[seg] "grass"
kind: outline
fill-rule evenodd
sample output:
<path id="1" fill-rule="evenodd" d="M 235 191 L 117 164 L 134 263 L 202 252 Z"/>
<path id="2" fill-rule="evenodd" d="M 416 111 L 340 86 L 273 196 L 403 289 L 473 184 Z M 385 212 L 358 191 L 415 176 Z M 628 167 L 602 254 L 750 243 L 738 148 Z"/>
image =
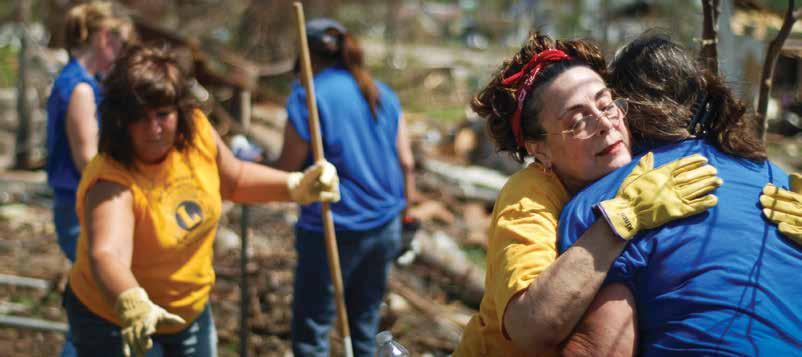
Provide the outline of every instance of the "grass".
<path id="1" fill-rule="evenodd" d="M 461 248 L 470 261 L 484 269 L 486 269 L 486 252 L 482 247 L 478 246 L 465 246 Z"/>
<path id="2" fill-rule="evenodd" d="M 13 87 L 16 85 L 17 69 L 17 51 L 8 46 L 0 46 L 0 87 Z"/>
<path id="3" fill-rule="evenodd" d="M 420 113 L 429 118 L 439 122 L 454 123 L 458 122 L 465 118 L 465 106 L 457 106 L 455 107 L 449 107 L 431 108 L 425 109 Z"/>

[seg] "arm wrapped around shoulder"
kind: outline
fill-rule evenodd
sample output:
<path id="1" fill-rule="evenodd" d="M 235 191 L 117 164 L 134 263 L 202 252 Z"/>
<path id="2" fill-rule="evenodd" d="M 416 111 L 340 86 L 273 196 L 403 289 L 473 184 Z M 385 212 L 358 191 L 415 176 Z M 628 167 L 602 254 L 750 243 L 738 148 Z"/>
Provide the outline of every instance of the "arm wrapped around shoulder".
<path id="1" fill-rule="evenodd" d="M 699 154 L 688 156 L 671 162 L 654 170 L 654 155 L 650 152 L 644 156 L 623 182 L 614 198 L 599 203 L 595 207 L 605 219 L 617 236 L 625 240 L 629 240 L 641 231 L 658 227 L 666 223 L 703 212 L 717 204 L 717 197 L 709 193 L 723 184 L 723 180 L 717 176 L 717 170 L 707 163 L 707 159 Z"/>
<path id="2" fill-rule="evenodd" d="M 560 355 L 567 357 L 579 356 L 586 357 L 600 356 L 609 357 L 623 357 L 637 355 L 637 320 L 634 297 L 631 291 L 624 284 L 614 283 L 603 287 L 588 308 L 586 313 L 575 328 L 571 336 L 564 341 L 561 347 Z"/>

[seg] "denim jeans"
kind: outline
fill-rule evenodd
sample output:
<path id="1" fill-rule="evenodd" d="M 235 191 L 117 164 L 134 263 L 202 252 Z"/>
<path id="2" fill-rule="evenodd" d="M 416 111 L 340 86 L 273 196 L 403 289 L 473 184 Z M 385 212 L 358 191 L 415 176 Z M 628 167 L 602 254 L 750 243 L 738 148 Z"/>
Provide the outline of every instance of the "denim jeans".
<path id="1" fill-rule="evenodd" d="M 79 223 L 75 207 L 75 202 L 54 200 L 53 210 L 53 217 L 57 240 L 61 250 L 70 261 L 74 263 L 77 243 L 79 237 L 80 229 Z M 63 357 L 73 357 L 77 356 L 76 350 L 72 343 L 72 333 L 68 330 L 65 335 L 65 341 L 60 356 Z"/>
<path id="2" fill-rule="evenodd" d="M 58 243 L 62 251 L 71 262 L 75 261 L 76 248 L 80 230 L 79 221 L 76 213 L 75 202 L 64 201 L 66 202 L 54 201 L 53 210 L 54 224 Z"/>
<path id="3" fill-rule="evenodd" d="M 77 351 L 77 355 L 81 357 L 123 357 L 123 343 L 120 330 L 118 326 L 92 313 L 74 294 L 67 285 L 64 296 L 63 304 L 67 312 L 69 327 L 72 332 L 73 342 Z M 178 356 L 217 357 L 217 337 L 210 307 L 208 303 L 203 312 L 185 329 L 179 332 L 171 334 L 156 334 L 151 337 L 154 344 L 153 348 L 147 352 L 146 357 L 167 357 Z"/>
<path id="4" fill-rule="evenodd" d="M 357 232 L 337 232 L 337 241 L 344 288 L 348 319 L 355 356 L 373 357 L 375 348 L 375 338 L 379 317 L 379 309 L 386 290 L 387 280 L 392 261 L 400 247 L 401 226 L 400 219 L 396 218 L 372 230 Z M 292 344 L 294 355 L 298 357 L 315 356 L 329 356 L 329 333 L 336 314 L 333 286 L 331 282 L 325 247 L 325 239 L 322 233 L 311 232 L 296 228 L 296 248 L 298 255 L 294 286 L 294 297 L 292 307 Z"/>

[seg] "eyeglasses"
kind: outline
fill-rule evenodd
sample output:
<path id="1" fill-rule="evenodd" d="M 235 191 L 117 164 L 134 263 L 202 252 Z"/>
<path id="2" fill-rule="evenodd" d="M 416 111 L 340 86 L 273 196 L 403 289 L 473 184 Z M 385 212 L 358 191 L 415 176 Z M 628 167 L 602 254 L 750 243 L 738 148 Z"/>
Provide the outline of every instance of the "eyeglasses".
<path id="1" fill-rule="evenodd" d="M 608 105 L 600 109 L 602 115 L 591 114 L 585 115 L 575 122 L 570 129 L 564 130 L 558 133 L 546 133 L 543 135 L 563 135 L 570 134 L 573 138 L 581 140 L 587 139 L 596 135 L 601 128 L 600 123 L 601 117 L 605 118 L 613 124 L 617 124 L 626 114 L 628 107 L 628 99 L 618 98 Z"/>

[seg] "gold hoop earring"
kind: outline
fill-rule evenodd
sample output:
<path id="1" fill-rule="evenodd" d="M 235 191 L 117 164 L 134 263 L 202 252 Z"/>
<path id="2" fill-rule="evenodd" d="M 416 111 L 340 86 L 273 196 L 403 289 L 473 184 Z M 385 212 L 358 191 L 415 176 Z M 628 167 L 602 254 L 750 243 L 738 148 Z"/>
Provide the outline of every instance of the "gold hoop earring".
<path id="1" fill-rule="evenodd" d="M 538 161 L 543 172 L 546 173 L 550 172 L 552 168 L 552 166 L 550 162 L 542 162 Z"/>

